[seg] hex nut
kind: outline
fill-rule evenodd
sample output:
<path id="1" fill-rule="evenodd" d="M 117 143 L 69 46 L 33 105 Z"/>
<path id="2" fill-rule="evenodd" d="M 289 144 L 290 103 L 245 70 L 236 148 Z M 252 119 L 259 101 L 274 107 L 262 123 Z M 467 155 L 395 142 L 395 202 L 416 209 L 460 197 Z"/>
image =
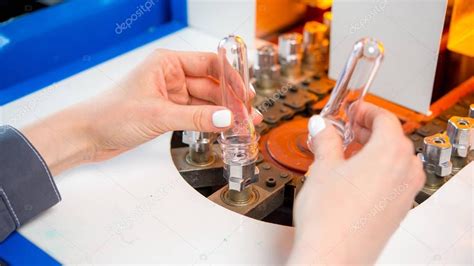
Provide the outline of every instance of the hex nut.
<path id="1" fill-rule="evenodd" d="M 444 176 L 449 175 L 452 171 L 452 163 L 450 162 L 451 154 L 451 149 L 452 147 L 449 141 L 449 137 L 444 134 L 439 133 L 434 135 L 430 136 L 424 138 L 424 142 L 423 153 L 421 156 L 425 170 L 425 171 L 433 173 L 439 176 Z"/>

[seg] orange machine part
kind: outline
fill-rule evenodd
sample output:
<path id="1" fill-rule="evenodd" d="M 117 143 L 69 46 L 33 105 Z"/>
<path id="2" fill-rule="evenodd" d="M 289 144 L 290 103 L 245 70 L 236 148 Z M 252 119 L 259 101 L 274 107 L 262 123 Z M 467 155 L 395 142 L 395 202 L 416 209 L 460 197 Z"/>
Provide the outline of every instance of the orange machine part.
<path id="1" fill-rule="evenodd" d="M 265 137 L 261 139 L 260 148 L 265 158 L 270 161 L 278 163 L 278 165 L 296 172 L 305 173 L 314 160 L 314 156 L 307 146 L 307 141 L 308 131 L 307 129 L 308 119 L 299 117 L 292 121 L 283 124 L 271 130 Z M 349 145 L 346 150 L 344 155 L 347 158 L 352 156 L 360 150 L 362 146 L 359 144 L 354 142 Z"/>
<path id="2" fill-rule="evenodd" d="M 285 169 L 300 173 L 305 173 L 313 161 L 314 156 L 308 148 L 306 142 L 308 133 L 307 128 L 308 118 L 298 117 L 293 120 L 282 124 L 271 130 L 260 139 L 260 149 L 265 159 Z M 404 121 L 403 126 L 404 131 L 407 135 L 420 127 L 423 122 L 428 121 L 439 115 L 443 111 L 453 105 L 466 95 L 473 93 L 474 89 L 474 77 L 465 82 L 431 105 L 432 115 L 428 116 L 414 112 L 403 107 L 389 102 L 373 95 L 368 95 L 365 100 L 387 109 L 396 114 L 400 119 Z M 345 153 L 346 158 L 350 157 L 360 150 L 361 145 L 357 143 L 352 143 L 347 149 Z M 329 97 L 327 97 L 313 105 L 312 111 L 321 110 Z"/>
<path id="3" fill-rule="evenodd" d="M 308 168 L 313 161 L 313 155 L 306 144 L 308 133 L 307 127 L 308 119 L 304 118 L 300 118 L 286 123 L 276 128 L 271 131 L 265 145 L 270 156 L 280 164 L 287 168 L 301 172 L 306 172 Z"/>

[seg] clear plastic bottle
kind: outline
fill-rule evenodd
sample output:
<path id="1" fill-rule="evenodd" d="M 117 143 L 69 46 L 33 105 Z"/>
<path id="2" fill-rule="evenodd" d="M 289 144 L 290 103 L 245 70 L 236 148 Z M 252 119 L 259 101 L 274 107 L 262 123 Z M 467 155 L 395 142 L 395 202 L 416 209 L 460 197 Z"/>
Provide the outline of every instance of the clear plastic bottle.
<path id="1" fill-rule="evenodd" d="M 258 156 L 258 134 L 256 133 L 251 115 L 251 106 L 249 84 L 249 72 L 247 58 L 247 48 L 242 38 L 234 35 L 229 35 L 220 41 L 218 48 L 218 57 L 220 72 L 220 84 L 222 92 L 222 104 L 233 112 L 233 126 L 229 129 L 223 132 L 218 140 L 222 148 L 224 165 L 224 176 L 228 181 L 230 190 L 242 191 L 250 184 L 256 182 L 258 177 L 258 171 L 255 165 L 256 160 Z"/>
<path id="2" fill-rule="evenodd" d="M 321 116 L 333 124 L 343 138 L 344 148 L 354 139 L 353 126 L 354 121 L 349 117 L 355 117 L 358 111 L 358 104 L 362 101 L 368 90 L 383 59 L 384 49 L 382 43 L 370 38 L 363 38 L 354 44 L 353 49 L 337 82 L 328 102 L 321 112 Z"/>

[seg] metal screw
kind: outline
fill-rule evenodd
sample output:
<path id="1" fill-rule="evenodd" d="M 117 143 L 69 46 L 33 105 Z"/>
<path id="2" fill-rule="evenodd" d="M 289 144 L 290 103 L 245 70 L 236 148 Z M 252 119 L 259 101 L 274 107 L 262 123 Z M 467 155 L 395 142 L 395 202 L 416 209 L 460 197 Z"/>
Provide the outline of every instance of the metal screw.
<path id="1" fill-rule="evenodd" d="M 262 168 L 265 170 L 270 170 L 271 168 L 271 166 L 269 164 L 265 163 L 263 165 L 262 163 Z"/>

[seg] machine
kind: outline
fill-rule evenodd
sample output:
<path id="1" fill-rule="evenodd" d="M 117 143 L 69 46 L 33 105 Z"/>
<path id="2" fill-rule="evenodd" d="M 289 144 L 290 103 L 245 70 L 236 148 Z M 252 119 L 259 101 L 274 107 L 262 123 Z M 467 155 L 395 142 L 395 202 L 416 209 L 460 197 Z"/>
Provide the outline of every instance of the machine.
<path id="1" fill-rule="evenodd" d="M 44 32 L 32 34 L 31 40 L 22 35 L 18 43 L 9 38 L 16 19 L 0 25 L 0 58 L 11 63 L 0 67 L 7 75 L 0 87 L 1 120 L 18 128 L 111 87 L 156 48 L 217 52 L 224 75 L 220 81 L 225 98 L 237 97 L 242 104 L 238 107 L 227 105 L 237 115 L 237 127 L 221 134 L 209 132 L 171 132 L 109 161 L 80 167 L 55 177 L 63 201 L 26 225 L 0 245 L 0 257 L 13 264 L 38 262 L 74 264 L 125 263 L 175 263 L 198 264 L 232 263 L 283 264 L 291 250 L 293 236 L 292 205 L 300 189 L 305 183 L 305 174 L 315 158 L 308 147 L 307 121 L 311 115 L 320 113 L 340 122 L 346 110 L 339 108 L 341 104 L 363 99 L 387 109 L 397 115 L 407 136 L 411 140 L 427 174 L 427 182 L 413 203 L 413 208 L 388 243 L 378 260 L 378 264 L 472 264 L 473 160 L 474 75 L 472 60 L 472 45 L 461 45 L 473 35 L 466 34 L 466 21 L 474 14 L 467 1 L 400 1 L 368 1 L 348 8 L 351 1 L 312 0 L 202 1 L 115 1 L 96 1 L 90 11 L 84 3 L 54 1 L 54 7 L 44 7 L 18 18 L 19 26 L 35 23 L 34 18 L 46 20 L 43 14 L 57 22 L 45 24 Z M 342 119 L 341 134 L 347 139 L 346 155 L 351 156 L 361 147 L 351 140 L 349 122 Z M 239 95 L 227 91 L 230 75 L 235 75 L 244 81 Z M 401 43 L 417 44 L 430 52 L 399 54 L 407 49 L 397 49 Z M 263 114 L 263 122 L 255 126 L 247 120 L 252 106 Z M 379 82 L 406 72 L 414 72 L 409 76 L 398 76 L 390 91 L 384 91 Z M 62 7 L 74 7 L 66 22 L 53 14 Z M 13 44 L 19 45 L 21 53 L 16 53 L 19 64 L 5 53 Z M 102 33 L 83 38 L 72 38 L 88 32 L 91 27 Z M 413 59 L 403 70 L 392 62 Z M 43 43 L 42 34 L 51 44 L 25 47 L 32 43 Z M 247 93 L 252 87 L 257 91 L 252 101 Z M 379 25 L 393 25 L 381 34 Z M 74 49 L 60 50 L 60 43 Z M 149 11 L 137 7 L 148 3 Z M 427 22 L 420 12 L 432 19 Z M 142 14 L 132 21 L 132 14 Z M 54 58 L 48 48 L 56 50 Z"/>
<path id="2" fill-rule="evenodd" d="M 351 143 L 353 138 L 346 112 L 354 102 L 364 99 L 382 61 L 384 50 L 383 44 L 374 40 L 364 39 L 354 44 L 353 51 L 347 51 L 349 57 L 337 81 L 328 77 L 329 63 L 330 32 L 332 15 L 329 10 L 322 14 L 324 21 L 305 21 L 301 33 L 296 31 L 284 32 L 277 37 L 278 43 L 262 45 L 256 52 L 254 65 L 250 70 L 252 77 L 251 81 L 257 93 L 253 106 L 259 109 L 264 117 L 264 122 L 256 127 L 259 138 L 259 152 L 255 159 L 257 170 L 253 164 L 245 164 L 250 170 L 239 169 L 238 184 L 229 175 L 229 167 L 226 162 L 228 148 L 219 141 L 207 141 L 203 154 L 208 160 L 204 162 L 189 160 L 191 154 L 195 154 L 195 147 L 183 145 L 190 132 L 174 132 L 171 143 L 171 154 L 176 167 L 186 181 L 200 193 L 221 206 L 250 217 L 284 225 L 292 225 L 292 206 L 299 189 L 303 184 L 309 165 L 315 160 L 307 144 L 307 122 L 310 115 L 320 113 L 331 121 L 343 137 L 347 156 L 354 154 L 359 148 L 356 143 Z M 414 207 L 423 202 L 472 160 L 469 154 L 474 123 L 470 110 L 474 105 L 474 90 L 472 78 L 448 94 L 452 97 L 449 102 L 442 99 L 434 104 L 446 110 L 429 115 L 420 115 L 404 107 L 397 105 L 372 94 L 367 100 L 389 109 L 399 116 L 408 137 L 413 141 L 415 148 L 414 152 L 423 161 L 428 178 L 427 183 L 414 202 Z M 237 58 L 231 58 L 227 65 L 234 63 L 246 84 L 248 74 L 241 67 L 247 65 L 243 40 L 239 39 L 239 44 L 230 43 L 241 53 Z M 242 124 L 241 117 L 235 124 Z M 244 140 L 243 145 L 251 145 Z M 228 42 L 229 36 L 222 41 Z"/>

